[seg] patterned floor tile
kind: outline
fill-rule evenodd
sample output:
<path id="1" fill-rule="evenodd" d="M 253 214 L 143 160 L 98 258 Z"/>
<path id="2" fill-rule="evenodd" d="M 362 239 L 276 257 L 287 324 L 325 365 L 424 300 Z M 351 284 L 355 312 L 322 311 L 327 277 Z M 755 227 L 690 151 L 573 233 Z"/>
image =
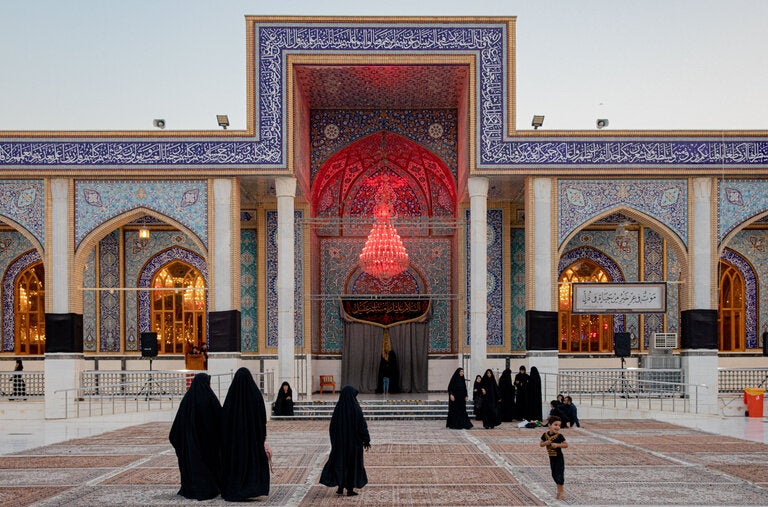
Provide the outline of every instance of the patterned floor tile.
<path id="1" fill-rule="evenodd" d="M 336 496 L 334 489 L 321 486 L 312 487 L 300 506 L 317 507 L 348 505 L 383 506 L 466 506 L 470 505 L 476 507 L 491 506 L 546 505 L 525 489 L 520 487 L 502 485 L 492 488 L 480 485 L 454 486 L 368 486 L 360 490 L 357 497 Z"/>
<path id="2" fill-rule="evenodd" d="M 111 455 L 113 456 L 18 456 L 0 456 L 0 469 L 37 469 L 60 468 L 64 469 L 71 468 L 105 468 L 110 467 L 114 468 L 123 466 L 137 460 L 137 456 Z M 177 462 L 174 456 L 172 466 L 176 466 Z"/>
<path id="3" fill-rule="evenodd" d="M 370 467 L 366 465 L 369 483 L 373 485 L 413 485 L 428 484 L 432 485 L 439 484 L 445 485 L 460 484 L 476 484 L 479 475 L 485 484 L 507 484 L 516 483 L 514 477 L 507 471 L 496 466 L 488 467 L 476 467 L 471 469 L 467 467 L 447 467 L 443 468 L 390 466 L 386 467 Z"/>
<path id="4" fill-rule="evenodd" d="M 67 487 L 37 487 L 33 488 L 23 487 L 2 487 L 0 490 L 0 507 L 24 507 L 57 495 L 68 489 Z"/>

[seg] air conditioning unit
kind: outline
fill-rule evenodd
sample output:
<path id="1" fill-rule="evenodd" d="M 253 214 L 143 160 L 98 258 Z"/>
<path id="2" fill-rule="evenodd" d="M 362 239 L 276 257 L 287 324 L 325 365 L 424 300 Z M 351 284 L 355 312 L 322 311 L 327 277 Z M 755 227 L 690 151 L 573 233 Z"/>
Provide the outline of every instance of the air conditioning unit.
<path id="1" fill-rule="evenodd" d="M 677 343 L 678 333 L 653 333 L 653 348 L 660 349 L 674 349 L 678 347 Z"/>

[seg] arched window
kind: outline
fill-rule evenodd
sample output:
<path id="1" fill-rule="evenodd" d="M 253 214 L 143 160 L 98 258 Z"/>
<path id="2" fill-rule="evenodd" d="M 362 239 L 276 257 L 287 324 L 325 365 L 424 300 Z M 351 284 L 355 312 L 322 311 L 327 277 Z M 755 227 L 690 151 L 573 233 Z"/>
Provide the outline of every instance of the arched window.
<path id="1" fill-rule="evenodd" d="M 185 354 L 194 347 L 200 347 L 206 339 L 206 295 L 204 278 L 197 269 L 181 261 L 173 261 L 161 269 L 153 278 L 151 286 L 156 289 L 170 289 L 152 291 L 151 328 L 158 336 L 158 354 Z"/>
<path id="2" fill-rule="evenodd" d="M 719 351 L 745 351 L 745 315 L 744 278 L 736 267 L 731 264 L 721 260 L 719 264 L 719 309 L 718 314 L 719 336 Z"/>
<path id="3" fill-rule="evenodd" d="M 611 280 L 606 272 L 595 263 L 589 260 L 579 260 L 564 270 L 560 278 L 559 291 L 559 351 L 564 352 L 612 352 L 613 324 L 613 317 L 608 315 L 571 314 L 572 283 L 581 282 L 607 282 Z"/>
<path id="4" fill-rule="evenodd" d="M 15 306 L 14 311 L 15 327 L 15 353 L 20 354 L 45 354 L 45 305 L 44 272 L 43 263 L 40 262 L 32 265 L 18 275 L 15 285 Z"/>

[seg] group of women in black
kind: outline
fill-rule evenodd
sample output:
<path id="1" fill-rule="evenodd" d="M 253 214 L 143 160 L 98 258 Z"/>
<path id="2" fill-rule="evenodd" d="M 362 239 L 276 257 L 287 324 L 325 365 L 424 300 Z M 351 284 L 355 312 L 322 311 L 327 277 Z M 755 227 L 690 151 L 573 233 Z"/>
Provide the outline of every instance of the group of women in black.
<path id="1" fill-rule="evenodd" d="M 180 404 L 169 435 L 169 439 L 177 455 L 181 479 L 181 487 L 178 494 L 188 499 L 203 500 L 214 498 L 220 494 L 226 501 L 240 501 L 268 494 L 270 485 L 269 466 L 271 451 L 266 443 L 266 411 L 262 394 L 247 368 L 239 368 L 235 374 L 222 407 L 210 385 L 210 376 L 205 373 L 197 373 Z"/>
<path id="2" fill-rule="evenodd" d="M 476 375 L 472 394 L 474 418 L 483 422 L 483 428 L 491 429 L 505 422 L 516 420 L 542 420 L 541 395 L 541 380 L 537 369 L 533 367 L 529 376 L 524 366 L 521 366 L 513 381 L 509 367 L 502 374 L 497 384 L 493 370 L 487 369 L 483 375 Z M 449 405 L 446 427 L 454 429 L 468 429 L 473 427 L 466 410 L 466 404 L 469 398 L 464 376 L 464 368 L 457 368 L 448 385 Z"/>
<path id="3" fill-rule="evenodd" d="M 266 410 L 262 394 L 247 368 L 239 368 L 235 374 L 222 407 L 210 385 L 211 377 L 205 373 L 197 373 L 180 404 L 168 438 L 175 450 L 179 465 L 181 484 L 178 494 L 188 499 L 203 500 L 215 498 L 220 494 L 226 501 L 242 501 L 269 494 L 271 450 L 266 443 Z M 363 464 L 363 451 L 370 448 L 370 438 L 362 411 L 357 399 L 358 390 L 346 385 L 341 391 L 330 422 L 331 452 L 320 477 L 320 484 L 337 487 L 337 494 L 356 495 L 355 488 L 361 488 L 367 484 L 367 476 Z M 274 410 L 282 415 L 293 414 L 292 392 L 288 383 L 284 382 L 279 391 Z"/>

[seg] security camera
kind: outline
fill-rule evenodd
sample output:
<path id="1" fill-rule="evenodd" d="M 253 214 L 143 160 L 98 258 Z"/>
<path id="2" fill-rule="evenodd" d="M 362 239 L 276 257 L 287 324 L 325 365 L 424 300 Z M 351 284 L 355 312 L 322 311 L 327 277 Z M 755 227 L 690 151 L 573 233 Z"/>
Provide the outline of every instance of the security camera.
<path id="1" fill-rule="evenodd" d="M 596 122 L 596 127 L 599 129 L 601 129 L 608 126 L 609 124 L 609 120 L 607 119 L 597 119 Z"/>
<path id="2" fill-rule="evenodd" d="M 156 119 L 154 120 L 153 121 L 153 126 L 160 129 L 164 129 L 166 124 L 164 119 Z"/>

